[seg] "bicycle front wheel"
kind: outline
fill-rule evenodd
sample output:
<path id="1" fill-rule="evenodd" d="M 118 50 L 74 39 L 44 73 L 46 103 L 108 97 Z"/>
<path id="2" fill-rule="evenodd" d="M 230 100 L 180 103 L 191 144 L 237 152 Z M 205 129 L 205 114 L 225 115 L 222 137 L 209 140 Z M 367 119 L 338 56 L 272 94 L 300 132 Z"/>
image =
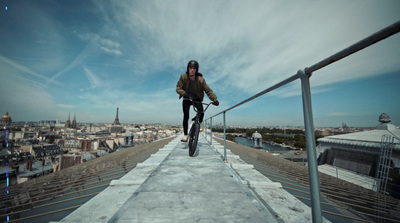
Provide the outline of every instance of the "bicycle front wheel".
<path id="1" fill-rule="evenodd" d="M 188 140 L 189 150 L 192 146 L 193 141 L 194 129 L 194 125 L 192 125 L 189 132 L 189 136 L 188 134 L 189 138 Z"/>
<path id="2" fill-rule="evenodd" d="M 193 156 L 196 150 L 198 141 L 199 134 L 200 128 L 200 124 L 198 123 L 194 123 L 192 127 L 190 132 L 189 147 L 189 156 Z"/>

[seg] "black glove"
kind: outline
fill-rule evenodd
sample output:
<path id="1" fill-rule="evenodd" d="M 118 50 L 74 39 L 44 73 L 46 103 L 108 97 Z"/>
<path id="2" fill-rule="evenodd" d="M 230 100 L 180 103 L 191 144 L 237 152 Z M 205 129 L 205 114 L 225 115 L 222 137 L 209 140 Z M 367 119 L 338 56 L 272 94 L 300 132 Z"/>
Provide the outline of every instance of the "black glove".
<path id="1" fill-rule="evenodd" d="M 183 96 L 183 98 L 188 99 L 186 98 L 190 98 L 189 97 L 187 93 L 184 93 Z"/>
<path id="2" fill-rule="evenodd" d="M 219 105 L 219 101 L 217 100 L 212 103 L 216 106 L 218 106 Z"/>

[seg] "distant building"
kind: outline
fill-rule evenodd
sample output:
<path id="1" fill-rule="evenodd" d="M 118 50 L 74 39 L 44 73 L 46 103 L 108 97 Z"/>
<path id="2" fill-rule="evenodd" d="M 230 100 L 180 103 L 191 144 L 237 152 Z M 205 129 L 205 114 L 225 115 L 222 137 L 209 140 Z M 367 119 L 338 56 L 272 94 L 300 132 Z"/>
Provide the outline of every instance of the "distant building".
<path id="1" fill-rule="evenodd" d="M 127 147 L 134 146 L 135 142 L 134 144 L 134 133 L 130 131 L 127 131 L 124 135 L 124 140 L 122 145 Z"/>
<path id="2" fill-rule="evenodd" d="M 318 163 L 321 164 L 327 164 L 346 169 L 375 178 L 380 159 L 382 145 L 382 140 L 383 136 L 389 136 L 393 138 L 392 151 L 390 162 L 389 178 L 392 178 L 388 185 L 388 190 L 395 191 L 400 191 L 400 178 L 399 174 L 400 168 L 400 129 L 394 125 L 390 124 L 390 120 L 389 116 L 383 113 L 378 120 L 382 123 L 373 130 L 330 136 L 318 139 L 319 144 L 317 150 L 319 152 Z M 400 194 L 396 195 L 400 197 Z"/>
<path id="3" fill-rule="evenodd" d="M 67 122 L 66 120 L 65 128 L 71 128 L 70 114 L 68 116 Z"/>
<path id="4" fill-rule="evenodd" d="M 65 125 L 65 128 L 68 128 L 77 129 L 76 114 L 75 112 L 74 117 L 74 118 L 71 124 L 70 115 L 69 113 L 68 118 Z"/>
<path id="5" fill-rule="evenodd" d="M 59 120 L 41 120 L 37 123 L 41 126 L 48 125 L 52 126 L 56 126 L 54 125 L 59 124 Z"/>
<path id="6" fill-rule="evenodd" d="M 109 133 L 121 133 L 123 130 L 123 126 L 115 126 L 111 125 L 110 127 L 109 125 Z"/>
<path id="7" fill-rule="evenodd" d="M 47 145 L 42 145 L 32 146 L 32 148 L 30 152 L 36 159 L 40 158 L 56 156 L 62 154 L 63 152 L 61 148 L 57 145 L 53 144 L 45 144 Z"/>
<path id="8" fill-rule="evenodd" d="M 123 126 L 120 124 L 118 116 L 119 108 L 117 108 L 116 118 L 115 119 L 112 125 L 110 126 L 109 127 L 109 132 L 112 133 L 121 133 L 123 130 Z"/>
<path id="9" fill-rule="evenodd" d="M 8 139 L 12 140 L 21 139 L 28 139 L 37 137 L 37 133 L 36 132 L 28 131 L 17 131 L 15 132 L 10 132 L 8 135 Z"/>
<path id="10" fill-rule="evenodd" d="M 81 145 L 81 150 L 84 151 L 91 151 L 92 149 L 92 140 L 82 140 Z"/>
<path id="11" fill-rule="evenodd" d="M 119 108 L 117 108 L 116 118 L 115 119 L 113 125 L 120 125 L 119 118 L 118 119 L 118 114 Z"/>
<path id="12" fill-rule="evenodd" d="M 6 114 L 3 116 L 2 117 L 0 120 L 0 125 L 8 125 L 8 126 L 12 124 L 12 120 L 11 117 L 7 111 Z"/>
<path id="13" fill-rule="evenodd" d="M 56 169 L 60 170 L 63 169 L 71 167 L 79 164 L 83 162 L 83 156 L 81 155 L 66 154 L 61 156 L 60 162 Z"/>
<path id="14" fill-rule="evenodd" d="M 62 149 L 64 149 L 65 145 L 65 140 L 61 139 L 62 140 L 58 140 L 56 143 L 56 145 L 57 145 Z"/>
<path id="15" fill-rule="evenodd" d="M 64 144 L 63 149 L 66 150 L 81 149 L 82 147 L 82 141 L 77 139 L 66 139 L 68 140 L 64 140 Z"/>
<path id="16" fill-rule="evenodd" d="M 262 138 L 261 134 L 256 131 L 256 132 L 252 134 L 253 147 L 255 148 L 259 148 L 262 149 L 263 147 L 262 142 Z"/>
<path id="17" fill-rule="evenodd" d="M 76 116 L 76 112 L 74 115 L 74 119 L 71 125 L 71 128 L 76 129 L 77 127 Z"/>

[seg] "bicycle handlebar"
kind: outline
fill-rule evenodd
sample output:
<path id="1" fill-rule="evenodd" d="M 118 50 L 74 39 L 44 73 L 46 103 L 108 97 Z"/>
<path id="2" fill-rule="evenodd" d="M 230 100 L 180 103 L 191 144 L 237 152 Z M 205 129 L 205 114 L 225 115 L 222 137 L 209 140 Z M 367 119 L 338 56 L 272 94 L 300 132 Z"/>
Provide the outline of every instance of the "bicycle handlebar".
<path id="1" fill-rule="evenodd" d="M 213 105 L 213 102 L 208 103 L 204 103 L 200 101 L 196 101 L 192 99 L 194 98 L 183 98 L 183 100 L 187 100 L 192 102 L 194 111 L 197 113 L 205 113 L 205 112 L 212 103 Z M 203 112 L 199 112 L 196 107 L 195 105 L 194 107 L 194 103 L 202 103 L 203 105 L 207 105 L 205 109 L 204 108 Z"/>

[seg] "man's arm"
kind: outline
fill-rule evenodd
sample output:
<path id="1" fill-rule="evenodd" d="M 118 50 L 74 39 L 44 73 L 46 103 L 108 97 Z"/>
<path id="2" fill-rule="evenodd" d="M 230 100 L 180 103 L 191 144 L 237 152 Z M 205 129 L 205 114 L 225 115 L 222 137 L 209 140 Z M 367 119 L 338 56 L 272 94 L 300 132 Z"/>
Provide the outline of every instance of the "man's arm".
<path id="1" fill-rule="evenodd" d="M 187 93 L 186 92 L 183 88 L 184 88 L 184 83 L 182 75 L 181 76 L 178 82 L 177 83 L 176 87 L 176 91 L 179 96 L 179 98 L 184 97 L 182 96 Z"/>
<path id="2" fill-rule="evenodd" d="M 211 101 L 217 101 L 217 97 L 210 87 L 207 84 L 205 80 L 204 79 L 203 86 L 204 90 L 206 93 L 208 97 Z"/>

